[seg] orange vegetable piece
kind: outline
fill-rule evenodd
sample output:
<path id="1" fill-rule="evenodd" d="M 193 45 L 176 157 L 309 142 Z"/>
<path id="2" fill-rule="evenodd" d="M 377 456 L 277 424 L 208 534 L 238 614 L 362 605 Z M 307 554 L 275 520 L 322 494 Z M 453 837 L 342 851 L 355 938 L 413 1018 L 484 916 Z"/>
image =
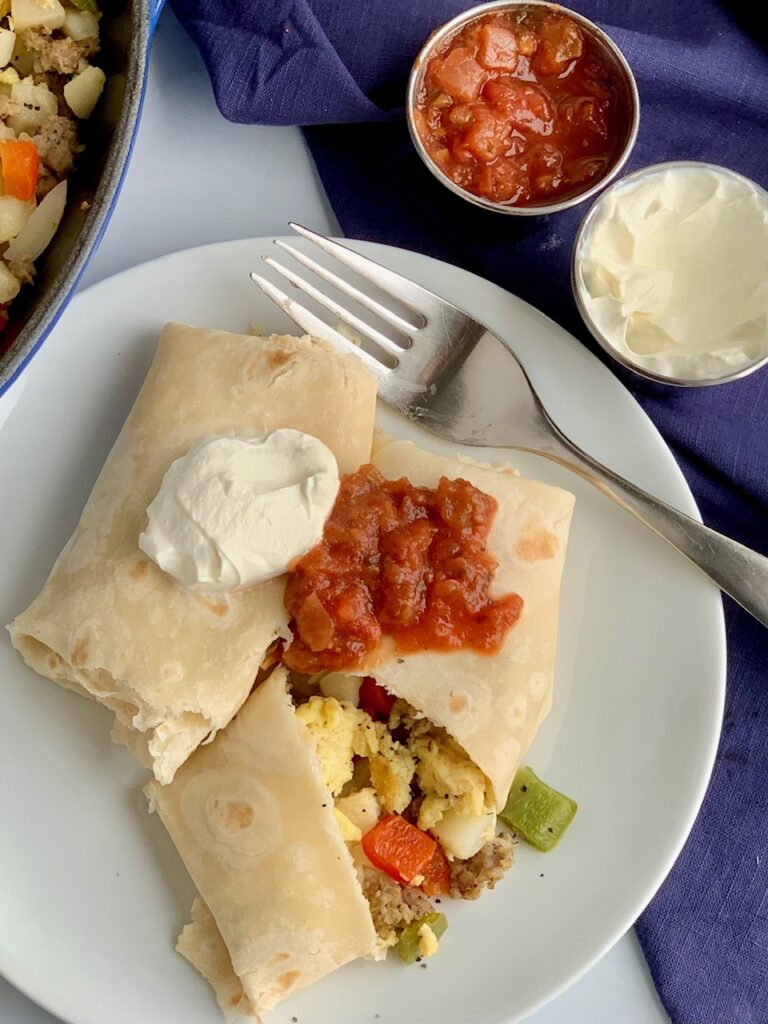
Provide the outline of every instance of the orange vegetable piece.
<path id="1" fill-rule="evenodd" d="M 472 51 L 465 47 L 456 47 L 442 60 L 434 59 L 430 68 L 432 81 L 445 93 L 458 102 L 467 103 L 475 99 L 487 78 L 487 73 L 474 58 Z"/>
<path id="2" fill-rule="evenodd" d="M 8 140 L 0 143 L 0 155 L 5 190 L 6 194 L 22 201 L 30 201 L 34 199 L 39 173 L 39 154 L 34 144 L 29 141 Z"/>
<path id="3" fill-rule="evenodd" d="M 451 873 L 450 865 L 441 847 L 437 844 L 435 852 L 424 871 L 424 881 L 421 887 L 424 893 L 431 897 L 446 895 L 450 891 Z"/>
<path id="4" fill-rule="evenodd" d="M 411 884 L 415 878 L 424 874 L 437 849 L 437 843 L 427 834 L 398 814 L 390 814 L 382 819 L 363 838 L 362 843 L 363 849 L 370 862 L 377 868 L 402 884 Z"/>

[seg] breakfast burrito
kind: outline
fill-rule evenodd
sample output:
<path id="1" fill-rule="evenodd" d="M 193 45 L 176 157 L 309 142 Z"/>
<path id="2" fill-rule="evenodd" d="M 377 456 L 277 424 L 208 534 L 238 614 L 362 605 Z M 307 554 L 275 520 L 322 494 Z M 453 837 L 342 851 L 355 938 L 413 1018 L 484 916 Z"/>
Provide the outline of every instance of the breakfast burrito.
<path id="1" fill-rule="evenodd" d="M 370 463 L 343 477 L 320 543 L 291 565 L 284 595 L 292 635 L 274 651 L 277 665 L 226 729 L 190 757 L 167 787 L 151 782 L 147 791 L 200 893 L 176 948 L 211 982 L 224 1013 L 259 1018 L 279 1001 L 355 957 L 383 958 L 392 946 L 406 962 L 435 953 L 449 913 L 447 897 L 471 899 L 494 887 L 513 863 L 513 837 L 497 827 L 517 768 L 551 703 L 560 583 L 573 504 L 571 494 L 501 469 L 424 452 L 408 442 L 381 444 Z"/>
<path id="2" fill-rule="evenodd" d="M 277 636 L 288 636 L 282 577 L 248 589 L 196 590 L 180 585 L 138 546 L 148 511 L 170 466 L 204 438 L 236 434 L 258 435 L 288 427 L 319 439 L 335 457 L 341 472 L 353 471 L 370 456 L 375 402 L 375 380 L 356 358 L 332 354 L 321 342 L 290 337 L 256 338 L 171 324 L 164 328 L 153 364 L 134 406 L 98 478 L 73 535 L 62 552 L 39 596 L 9 627 L 12 641 L 29 665 L 43 676 L 109 707 L 116 716 L 114 737 L 137 751 L 161 782 L 168 782 L 196 746 L 225 726 L 245 701 L 266 652 Z M 177 508 L 171 500 L 166 503 L 166 521 Z M 220 558 L 220 552 L 204 551 L 208 559 Z"/>

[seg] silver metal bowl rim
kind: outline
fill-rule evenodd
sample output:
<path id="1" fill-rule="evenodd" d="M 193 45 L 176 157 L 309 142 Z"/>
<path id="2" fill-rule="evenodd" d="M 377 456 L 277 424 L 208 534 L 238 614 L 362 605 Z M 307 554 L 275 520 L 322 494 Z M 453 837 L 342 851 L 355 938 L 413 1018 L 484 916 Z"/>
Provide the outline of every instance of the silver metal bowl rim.
<path id="1" fill-rule="evenodd" d="M 516 216 L 542 216 L 569 209 L 591 198 L 613 181 L 623 168 L 635 144 L 639 128 L 640 102 L 635 76 L 623 53 L 614 40 L 597 25 L 580 13 L 549 0 L 492 0 L 461 13 L 434 31 L 425 42 L 414 61 L 409 78 L 406 96 L 406 109 L 408 128 L 415 147 L 424 164 L 440 182 L 463 199 L 490 211 Z M 522 7 L 537 6 L 547 7 L 567 15 L 587 28 L 614 56 L 625 74 L 632 110 L 632 124 L 622 153 L 610 170 L 587 190 L 556 203 L 520 207 L 494 202 L 475 195 L 459 186 L 439 169 L 427 152 L 420 138 L 414 122 L 417 90 L 422 70 L 434 48 L 466 24 L 491 11 Z"/>
<path id="2" fill-rule="evenodd" d="M 610 195 L 621 188 L 645 177 L 671 169 L 694 168 L 704 168 L 733 177 L 755 189 L 768 200 L 768 191 L 748 177 L 721 165 L 706 161 L 679 160 L 660 162 L 645 166 L 625 176 L 605 190 L 589 209 L 577 231 L 573 246 L 571 264 L 571 285 L 575 301 L 581 316 L 592 335 L 604 351 L 620 364 L 642 377 L 655 382 L 683 388 L 700 388 L 735 382 L 768 365 L 768 353 L 749 365 L 722 376 L 705 379 L 664 375 L 637 365 L 612 345 L 593 321 L 582 294 L 583 281 L 580 276 L 580 251 L 604 200 Z"/>

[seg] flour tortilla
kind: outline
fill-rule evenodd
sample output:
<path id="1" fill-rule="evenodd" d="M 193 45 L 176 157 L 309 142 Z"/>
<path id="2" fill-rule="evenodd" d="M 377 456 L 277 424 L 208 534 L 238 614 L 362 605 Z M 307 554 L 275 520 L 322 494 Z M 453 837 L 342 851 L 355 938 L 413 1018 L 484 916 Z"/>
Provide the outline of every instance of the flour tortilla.
<path id="1" fill-rule="evenodd" d="M 254 693 L 229 727 L 210 745 L 195 752 L 169 786 L 150 785 L 150 795 L 202 896 L 192 907 L 192 919 L 179 936 L 177 948 L 212 985 L 225 1015 L 257 1018 L 287 994 L 310 984 L 349 959 L 378 952 L 368 906 L 360 893 L 352 863 L 332 812 L 333 800 L 321 779 L 311 736 L 295 714 L 285 692 L 286 674 L 282 666 Z M 500 501 L 487 545 L 500 564 L 494 580 L 493 594 L 520 593 L 526 605 L 499 654 L 489 656 L 467 651 L 400 655 L 386 642 L 374 652 L 375 665 L 364 670 L 437 724 L 446 728 L 492 781 L 498 806 L 503 805 L 516 768 L 551 704 L 560 581 L 574 496 L 557 488 L 516 476 L 513 470 L 432 455 L 410 444 L 380 441 L 372 460 L 389 480 L 406 475 L 416 485 L 435 487 L 441 476 L 464 477 Z M 291 962 L 274 960 L 290 945 Z M 332 895 L 340 902 L 332 908 L 321 904 Z M 258 833 L 251 835 L 251 817 L 260 824 Z"/>
<path id="2" fill-rule="evenodd" d="M 193 919 L 180 936 L 178 948 L 213 985 L 222 1008 L 229 1014 L 260 1016 L 285 997 L 304 988 L 350 960 L 374 953 L 378 944 L 369 909 L 333 812 L 333 800 L 323 782 L 312 737 L 295 713 L 287 689 L 287 674 L 281 666 L 251 695 L 234 720 L 211 744 L 199 748 L 182 767 L 168 786 L 149 783 L 147 794 L 170 834 L 202 898 L 193 908 Z"/>
<path id="3" fill-rule="evenodd" d="M 111 708 L 116 716 L 115 738 L 133 749 L 161 782 L 168 782 L 196 746 L 227 724 L 246 699 L 267 648 L 279 635 L 288 635 L 282 578 L 241 593 L 206 595 L 187 591 L 166 575 L 138 548 L 138 536 L 146 524 L 146 511 L 169 465 L 203 436 L 244 432 L 261 433 L 288 426 L 319 437 L 335 454 L 342 473 L 355 470 L 370 457 L 375 407 L 375 379 L 354 356 L 340 356 L 319 342 L 285 336 L 266 339 L 170 324 L 162 332 L 155 359 L 135 404 L 101 472 L 74 533 L 58 559 L 40 595 L 9 627 L 13 644 L 36 672 Z"/>
<path id="4" fill-rule="evenodd" d="M 432 454 L 408 442 L 393 442 L 377 447 L 372 461 L 388 480 L 406 476 L 416 486 L 436 487 L 441 476 L 465 479 L 500 502 L 487 542 L 488 552 L 500 563 L 490 592 L 497 597 L 514 591 L 525 600 L 520 618 L 507 635 L 501 651 L 492 656 L 468 650 L 445 652 L 427 651 L 400 655 L 387 640 L 378 647 L 365 671 L 394 694 L 407 701 L 424 716 L 448 731 L 492 782 L 498 809 L 503 808 L 516 770 L 551 705 L 557 634 L 559 591 L 574 500 L 570 492 L 513 474 L 510 470 Z"/>

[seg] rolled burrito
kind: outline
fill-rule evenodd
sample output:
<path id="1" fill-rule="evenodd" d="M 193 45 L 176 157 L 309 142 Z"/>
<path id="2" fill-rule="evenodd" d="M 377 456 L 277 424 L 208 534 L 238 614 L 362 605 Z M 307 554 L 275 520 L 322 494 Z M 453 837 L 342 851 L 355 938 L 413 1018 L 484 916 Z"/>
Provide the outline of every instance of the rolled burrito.
<path id="1" fill-rule="evenodd" d="M 381 445 L 374 456 L 375 467 L 390 481 L 406 476 L 416 487 L 435 488 L 442 477 L 466 480 L 499 503 L 487 540 L 487 551 L 497 562 L 491 596 L 520 595 L 522 611 L 498 650 L 404 651 L 386 636 L 359 668 L 306 675 L 280 667 L 253 694 L 229 728 L 191 757 L 168 787 L 150 783 L 149 794 L 201 894 L 176 948 L 212 983 L 225 1014 L 259 1016 L 279 1001 L 356 956 L 380 958 L 392 944 L 427 957 L 437 949 L 436 929 L 449 904 L 433 905 L 431 896 L 473 899 L 499 881 L 513 860 L 511 836 L 496 831 L 496 813 L 505 802 L 514 773 L 551 704 L 560 583 L 574 498 L 569 493 L 500 469 L 430 454 L 406 442 Z"/>
<path id="2" fill-rule="evenodd" d="M 168 782 L 198 744 L 224 727 L 247 698 L 267 648 L 288 629 L 281 578 L 234 594 L 201 594 L 185 589 L 161 571 L 137 546 L 147 520 L 146 512 L 170 464 L 205 436 L 249 431 L 258 434 L 289 426 L 321 439 L 335 455 L 341 472 L 353 471 L 370 456 L 375 406 L 375 380 L 355 357 L 342 357 L 309 338 L 282 337 L 259 338 L 170 324 L 163 329 L 153 364 L 133 408 L 97 480 L 77 526 L 38 597 L 9 627 L 12 642 L 33 669 L 59 684 L 108 706 L 116 716 L 114 738 L 135 750 L 160 782 Z"/>
<path id="3" fill-rule="evenodd" d="M 204 902 L 195 904 L 192 923 L 182 932 L 178 947 L 210 981 L 224 1010 L 230 1015 L 259 1015 L 293 992 L 299 991 L 348 961 L 374 952 L 378 943 L 368 907 L 334 815 L 332 799 L 322 781 L 310 733 L 295 716 L 287 691 L 285 670 L 279 667 L 250 697 L 231 725 L 210 744 L 197 750 L 166 787 L 151 781 L 147 793 L 176 845 Z"/>

